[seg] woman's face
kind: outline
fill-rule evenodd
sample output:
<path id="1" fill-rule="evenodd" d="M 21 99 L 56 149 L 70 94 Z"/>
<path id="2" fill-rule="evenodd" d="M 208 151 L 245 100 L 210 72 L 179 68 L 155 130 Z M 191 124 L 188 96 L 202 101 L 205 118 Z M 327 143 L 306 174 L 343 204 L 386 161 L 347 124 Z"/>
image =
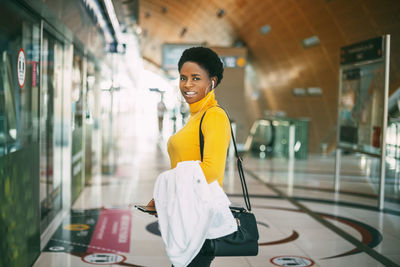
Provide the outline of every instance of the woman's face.
<path id="1" fill-rule="evenodd" d="M 205 97 L 207 93 L 211 90 L 211 83 L 212 79 L 209 77 L 208 72 L 201 67 L 201 66 L 194 62 L 188 61 L 183 64 L 180 71 L 180 82 L 179 84 L 180 90 L 187 103 L 190 104 L 194 103 L 200 100 Z M 215 78 L 213 78 L 215 84 Z"/>

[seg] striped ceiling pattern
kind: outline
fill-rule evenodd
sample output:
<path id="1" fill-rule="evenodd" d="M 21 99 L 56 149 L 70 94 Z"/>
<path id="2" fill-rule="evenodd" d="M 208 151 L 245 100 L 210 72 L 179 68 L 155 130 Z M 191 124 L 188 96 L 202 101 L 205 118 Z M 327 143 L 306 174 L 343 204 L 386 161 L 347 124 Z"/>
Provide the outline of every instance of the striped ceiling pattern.
<path id="1" fill-rule="evenodd" d="M 227 47 L 241 45 L 247 47 L 251 68 L 255 73 L 252 77 L 253 90 L 259 93 L 258 103 L 259 110 L 257 116 L 263 114 L 264 110 L 283 111 L 290 117 L 310 117 L 310 133 L 309 150 L 315 152 L 319 152 L 321 143 L 328 143 L 332 148 L 335 144 L 336 136 L 335 130 L 337 117 L 338 94 L 339 54 L 340 47 L 386 34 L 391 34 L 390 94 L 400 87 L 400 0 L 394 0 L 271 0 L 139 0 L 139 19 L 135 31 L 139 26 L 142 53 L 143 57 L 156 65 L 161 66 L 161 48 L 163 43 L 197 43 L 206 45 Z M 318 87 L 324 92 L 319 96 L 295 96 L 292 92 L 293 88 L 307 88 Z M 303 45 L 304 39 L 318 37 L 319 43 L 308 47 Z M 131 0 L 120 0 L 127 5 Z"/>

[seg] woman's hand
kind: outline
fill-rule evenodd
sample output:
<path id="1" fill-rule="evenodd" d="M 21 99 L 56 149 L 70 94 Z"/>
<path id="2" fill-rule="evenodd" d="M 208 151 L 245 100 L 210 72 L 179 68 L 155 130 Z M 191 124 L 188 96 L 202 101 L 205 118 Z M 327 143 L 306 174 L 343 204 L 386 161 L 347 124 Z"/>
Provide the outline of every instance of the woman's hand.
<path id="1" fill-rule="evenodd" d="M 146 205 L 149 207 L 155 207 L 155 203 L 154 199 L 155 198 L 151 199 L 149 203 Z"/>
<path id="2" fill-rule="evenodd" d="M 154 199 L 155 198 L 151 199 L 149 203 L 148 202 L 147 207 L 155 207 L 155 203 Z M 158 217 L 156 212 L 154 213 L 148 213 L 151 215 L 155 215 L 153 216 Z"/>

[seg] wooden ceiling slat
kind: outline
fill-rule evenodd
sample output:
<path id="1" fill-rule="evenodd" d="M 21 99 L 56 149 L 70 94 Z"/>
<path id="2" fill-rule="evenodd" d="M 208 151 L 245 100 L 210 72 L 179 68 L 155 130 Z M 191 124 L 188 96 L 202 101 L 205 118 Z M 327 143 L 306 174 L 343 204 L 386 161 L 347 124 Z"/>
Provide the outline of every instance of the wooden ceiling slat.
<path id="1" fill-rule="evenodd" d="M 334 127 L 336 120 L 339 59 L 339 49 L 343 46 L 387 33 L 392 33 L 391 84 L 391 91 L 400 86 L 400 0 L 334 0 L 330 1 L 316 0 L 281 0 L 277 1 L 271 0 L 213 0 L 209 1 L 191 0 L 140 0 L 140 26 L 148 30 L 148 35 L 141 38 L 146 47 L 142 48 L 145 56 L 159 63 L 161 59 L 160 46 L 165 42 L 205 42 L 213 46 L 231 46 L 235 40 L 240 40 L 249 48 L 250 62 L 259 76 L 260 86 L 263 90 L 260 106 L 264 108 L 285 110 L 289 114 L 311 117 L 310 140 L 310 150 L 318 150 L 320 139 L 325 135 L 319 131 L 318 125 L 323 125 L 328 129 Z M 306 97 L 302 98 L 294 97 L 291 92 L 293 87 L 321 86 L 324 95 L 313 98 Z M 316 35 L 320 38 L 320 45 L 304 49 L 301 43 L 303 39 Z M 271 26 L 271 31 L 264 35 L 260 34 L 260 27 L 267 24 Z M 217 18 L 217 10 L 222 7 L 225 11 L 223 18 Z M 187 32 L 183 37 L 179 37 L 183 27 L 187 27 Z M 162 14 L 162 5 L 168 6 L 168 13 Z M 144 17 L 147 11 L 152 15 L 148 18 Z"/>

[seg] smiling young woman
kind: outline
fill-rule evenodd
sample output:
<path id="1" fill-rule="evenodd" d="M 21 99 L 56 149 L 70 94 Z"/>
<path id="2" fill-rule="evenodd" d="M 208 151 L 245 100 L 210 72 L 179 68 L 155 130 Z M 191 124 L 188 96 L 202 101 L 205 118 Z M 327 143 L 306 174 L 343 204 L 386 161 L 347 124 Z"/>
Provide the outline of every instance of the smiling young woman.
<path id="1" fill-rule="evenodd" d="M 231 137 L 230 124 L 229 120 L 224 110 L 218 107 L 218 103 L 215 97 L 214 89 L 221 81 L 223 77 L 223 65 L 219 57 L 213 50 L 203 47 L 193 47 L 184 51 L 178 63 L 178 68 L 180 75 L 180 80 L 179 87 L 184 98 L 189 105 L 190 109 L 190 116 L 185 126 L 168 140 L 168 152 L 170 159 L 171 169 L 175 168 L 179 162 L 188 161 L 199 161 L 201 168 L 208 183 L 217 181 L 222 188 L 223 182 L 227 151 Z M 208 256 L 202 249 L 188 266 L 190 267 L 199 266 L 205 267 L 210 265 L 215 256 Z M 200 121 L 206 111 L 201 126 L 201 130 L 204 137 L 203 160 L 201 160 L 199 133 Z M 154 206 L 153 200 L 147 205 Z"/>
<path id="2" fill-rule="evenodd" d="M 214 87 L 217 87 L 223 77 L 223 65 L 219 57 L 213 50 L 203 47 L 193 47 L 184 51 L 178 63 L 178 68 L 180 75 L 180 81 L 179 85 L 181 93 L 189 105 L 191 114 L 185 126 L 168 140 L 168 151 L 171 164 L 171 168 L 175 168 L 179 162 L 191 160 L 201 160 L 199 137 L 199 128 L 202 115 L 207 111 L 202 123 L 201 128 L 204 138 L 204 153 L 203 160 L 200 165 L 208 182 L 218 181 L 222 187 L 224 174 L 227 149 L 230 141 L 230 125 L 228 117 L 222 109 L 217 107 L 218 103 L 215 98 Z"/>

